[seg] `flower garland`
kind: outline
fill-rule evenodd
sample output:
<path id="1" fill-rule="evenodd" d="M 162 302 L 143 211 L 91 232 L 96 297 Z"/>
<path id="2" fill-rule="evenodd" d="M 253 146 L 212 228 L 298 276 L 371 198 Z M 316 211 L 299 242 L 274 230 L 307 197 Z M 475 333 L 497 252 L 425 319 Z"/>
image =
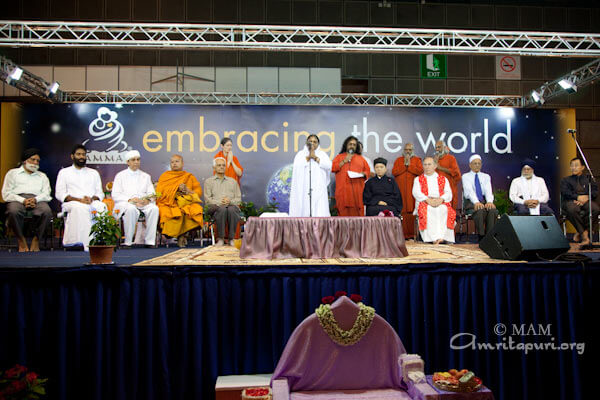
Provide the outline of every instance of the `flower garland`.
<path id="1" fill-rule="evenodd" d="M 358 315 L 351 329 L 347 330 L 343 330 L 338 324 L 331 310 L 331 304 L 321 304 L 315 311 L 321 326 L 330 339 L 336 343 L 343 346 L 349 346 L 355 344 L 362 339 L 369 329 L 372 323 L 375 313 L 375 308 L 364 305 L 362 302 L 357 302 L 359 309 Z M 352 295 L 357 299 L 363 299 L 358 295 Z M 328 298 L 323 298 L 329 300 L 329 295 Z"/>

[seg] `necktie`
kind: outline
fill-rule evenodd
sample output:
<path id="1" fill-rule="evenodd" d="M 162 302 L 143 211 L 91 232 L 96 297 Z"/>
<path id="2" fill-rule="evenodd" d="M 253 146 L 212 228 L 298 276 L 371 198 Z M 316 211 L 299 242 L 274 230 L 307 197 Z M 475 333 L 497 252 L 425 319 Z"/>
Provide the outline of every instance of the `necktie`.
<path id="1" fill-rule="evenodd" d="M 475 191 L 479 202 L 483 202 L 484 199 L 481 184 L 479 178 L 477 173 L 476 172 L 474 181 Z"/>

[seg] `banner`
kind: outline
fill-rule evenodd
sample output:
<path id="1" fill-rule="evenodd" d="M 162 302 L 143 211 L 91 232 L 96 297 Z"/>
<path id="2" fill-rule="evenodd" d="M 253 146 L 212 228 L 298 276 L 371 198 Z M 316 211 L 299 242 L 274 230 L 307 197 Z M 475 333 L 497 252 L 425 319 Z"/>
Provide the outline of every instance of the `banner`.
<path id="1" fill-rule="evenodd" d="M 169 158 L 176 153 L 184 157 L 184 169 L 194 174 L 201 183 L 212 174 L 212 159 L 220 149 L 219 141 L 226 135 L 232 139 L 234 152 L 245 170 L 240 183 L 244 201 L 252 201 L 259 206 L 275 200 L 281 211 L 288 211 L 291 168 L 295 154 L 304 146 L 308 134 L 318 134 L 322 149 L 332 158 L 339 152 L 345 138 L 353 134 L 363 142 L 365 156 L 372 160 L 378 157 L 386 157 L 390 174 L 394 161 L 401 155 L 404 144 L 412 141 L 417 156 L 433 155 L 436 140 L 443 139 L 457 160 L 463 173 L 469 170 L 468 157 L 476 152 L 483 157 L 483 171 L 491 175 L 494 189 L 508 190 L 511 180 L 520 174 L 521 160 L 530 158 L 536 161 L 535 174 L 545 178 L 557 207 L 557 186 L 564 166 L 568 167 L 568 159 L 561 159 L 560 142 L 566 140 L 563 131 L 575 124 L 574 110 L 487 108 L 407 108 L 344 106 L 203 106 L 187 105 L 25 104 L 21 111 L 23 147 L 37 147 L 42 149 L 41 170 L 48 175 L 53 185 L 59 169 L 71 165 L 70 152 L 75 143 L 85 143 L 88 149 L 88 166 L 99 169 L 104 184 L 113 180 L 116 173 L 125 168 L 124 153 L 131 148 L 141 152 L 141 169 L 149 173 L 155 182 L 169 167 Z"/>

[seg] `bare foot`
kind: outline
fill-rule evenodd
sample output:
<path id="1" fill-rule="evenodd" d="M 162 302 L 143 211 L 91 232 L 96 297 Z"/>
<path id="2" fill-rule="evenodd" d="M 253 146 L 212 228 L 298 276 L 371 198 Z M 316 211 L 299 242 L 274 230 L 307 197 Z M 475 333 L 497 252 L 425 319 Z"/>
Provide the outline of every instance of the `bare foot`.
<path id="1" fill-rule="evenodd" d="M 578 242 L 582 239 L 581 238 L 579 234 L 580 233 L 575 233 L 573 237 L 573 241 L 577 243 Z"/>
<path id="2" fill-rule="evenodd" d="M 433 242 L 435 245 L 441 244 L 443 241 L 443 239 L 439 239 Z"/>
<path id="3" fill-rule="evenodd" d="M 38 252 L 40 251 L 39 244 L 39 239 L 36 237 L 35 236 L 32 240 L 30 247 L 30 251 L 34 252 Z"/>
<path id="4" fill-rule="evenodd" d="M 217 242 L 215 244 L 216 247 L 219 247 L 224 246 L 224 240 L 220 238 L 219 238 Z"/>
<path id="5" fill-rule="evenodd" d="M 183 248 L 186 246 L 186 241 L 185 236 L 182 235 L 177 238 L 177 243 L 178 247 Z"/>
<path id="6" fill-rule="evenodd" d="M 589 236 L 588 231 L 584 231 L 582 234 L 582 239 L 580 245 L 583 246 L 591 244 Z"/>
<path id="7" fill-rule="evenodd" d="M 18 252 L 28 252 L 29 250 L 29 246 L 28 248 L 27 242 L 25 238 L 19 238 L 18 241 Z"/>

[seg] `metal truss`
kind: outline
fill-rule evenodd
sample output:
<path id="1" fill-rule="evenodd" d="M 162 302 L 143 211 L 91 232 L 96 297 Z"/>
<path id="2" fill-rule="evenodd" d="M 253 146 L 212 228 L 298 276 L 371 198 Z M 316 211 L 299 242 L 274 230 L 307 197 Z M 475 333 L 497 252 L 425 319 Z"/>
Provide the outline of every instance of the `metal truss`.
<path id="1" fill-rule="evenodd" d="M 600 78 L 600 58 L 598 58 L 585 65 L 570 72 L 562 76 L 551 82 L 547 82 L 534 91 L 544 100 L 536 103 L 531 94 L 526 96 L 523 101 L 524 107 L 528 107 L 541 105 L 546 101 L 569 92 L 560 85 L 559 82 L 564 80 L 569 82 L 574 85 L 578 89 L 594 83 Z"/>
<path id="2" fill-rule="evenodd" d="M 183 49 L 243 50 L 351 52 L 378 53 L 427 53 L 504 54 L 533 56 L 600 57 L 600 34 L 502 31 L 378 28 L 298 26 L 226 25 L 147 23 L 58 22 L 52 21 L 0 21 L 0 46 L 37 47 L 99 47 Z"/>
<path id="3" fill-rule="evenodd" d="M 0 79 L 5 82 L 33 96 L 39 97 L 47 101 L 56 102 L 61 102 L 62 92 L 58 89 L 55 94 L 49 91 L 51 84 L 40 77 L 20 67 L 10 60 L 0 55 Z M 14 71 L 15 67 L 21 70 L 21 76 L 17 79 L 11 79 L 10 74 Z"/>
<path id="4" fill-rule="evenodd" d="M 134 103 L 157 104 L 191 104 L 214 105 L 329 105 L 352 106 L 360 105 L 373 106 L 420 107 L 522 107 L 522 96 L 479 96 L 439 95 L 363 94 L 288 93 L 194 93 L 172 92 L 132 92 L 88 91 L 86 92 L 64 92 L 63 101 L 69 103 Z"/>

